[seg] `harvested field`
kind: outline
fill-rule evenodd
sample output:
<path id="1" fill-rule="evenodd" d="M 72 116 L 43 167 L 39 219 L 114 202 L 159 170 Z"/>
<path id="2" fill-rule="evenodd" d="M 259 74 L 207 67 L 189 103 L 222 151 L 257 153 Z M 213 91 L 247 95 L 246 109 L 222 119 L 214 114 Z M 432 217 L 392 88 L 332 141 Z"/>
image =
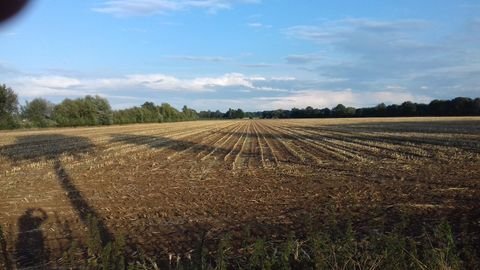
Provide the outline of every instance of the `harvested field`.
<path id="1" fill-rule="evenodd" d="M 467 224 L 471 239 L 480 239 L 480 118 L 467 118 L 433 118 L 280 120 L 199 121 L 195 122 L 6 132 L 0 133 L 0 223 L 7 237 L 6 249 L 18 259 L 34 259 L 20 254 L 28 238 L 40 237 L 38 250 L 49 253 L 49 260 L 58 261 L 72 240 L 85 242 L 91 216 L 98 219 L 98 229 L 103 242 L 120 234 L 125 235 L 130 248 L 144 250 L 149 256 L 164 256 L 188 253 L 203 236 L 214 242 L 229 231 L 235 238 L 248 227 L 254 236 L 271 239 L 284 238 L 291 232 L 302 236 L 308 222 L 326 219 L 333 209 L 338 216 L 348 216 L 358 230 L 366 233 L 380 224 L 387 227 L 407 216 L 413 234 L 423 226 L 447 220 L 456 228 Z"/>

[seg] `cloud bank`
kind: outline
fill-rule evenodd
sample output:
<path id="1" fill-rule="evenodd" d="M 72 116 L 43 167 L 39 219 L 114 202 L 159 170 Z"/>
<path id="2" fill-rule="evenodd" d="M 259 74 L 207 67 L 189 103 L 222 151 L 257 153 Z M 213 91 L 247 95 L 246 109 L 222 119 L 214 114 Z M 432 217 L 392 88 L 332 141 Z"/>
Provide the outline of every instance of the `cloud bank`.
<path id="1" fill-rule="evenodd" d="M 108 14 L 121 17 L 130 16 L 146 16 L 190 9 L 202 9 L 210 12 L 214 12 L 225 9 L 229 9 L 236 4 L 251 4 L 260 2 L 260 0 L 110 0 L 108 1 L 103 1 L 98 7 L 92 8 L 95 12 Z"/>
<path id="2" fill-rule="evenodd" d="M 321 23 L 317 25 L 298 25 L 287 28 L 284 32 L 287 37 L 311 43 L 321 50 L 328 52 L 328 58 L 315 61 L 307 55 L 291 55 L 286 57 L 286 63 L 298 65 L 320 76 L 346 79 L 341 83 L 336 84 L 337 87 L 360 89 L 367 91 L 381 90 L 388 85 L 399 85 L 419 94 L 446 98 L 459 95 L 474 96 L 479 94 L 480 82 L 480 47 L 471 45 L 480 43 L 480 25 L 477 20 L 470 20 L 454 33 L 445 33 L 441 31 L 441 25 L 422 20 L 405 20 L 387 21 L 367 19 L 344 19 Z"/>
<path id="3" fill-rule="evenodd" d="M 32 76 L 22 76 L 9 80 L 9 84 L 19 91 L 22 96 L 27 97 L 34 97 L 44 95 L 68 95 L 77 93 L 81 95 L 94 91 L 101 91 L 112 92 L 123 90 L 145 89 L 160 92 L 213 92 L 218 89 L 235 87 L 243 89 L 262 90 L 267 87 L 254 85 L 258 81 L 264 81 L 271 80 L 264 77 L 256 76 L 246 76 L 240 73 L 229 73 L 216 77 L 199 77 L 191 79 L 184 79 L 173 76 L 157 73 L 159 74 L 135 74 L 118 77 L 92 78 L 77 78 L 65 76 L 44 75 Z"/>
<path id="4" fill-rule="evenodd" d="M 153 98 L 157 100 L 169 95 L 173 98 L 162 101 L 188 105 L 200 109 L 218 109 L 225 110 L 231 107 L 238 107 L 253 111 L 262 110 L 301 108 L 311 106 L 320 108 L 327 107 L 332 107 L 340 103 L 349 106 L 361 107 L 366 106 L 373 106 L 381 102 L 390 103 L 398 103 L 408 100 L 418 102 L 429 102 L 432 98 L 428 96 L 415 94 L 399 86 L 389 86 L 380 91 L 357 91 L 350 89 L 326 90 L 308 87 L 318 85 L 318 81 L 303 80 L 290 76 L 267 77 L 263 76 L 246 75 L 239 73 L 229 73 L 214 77 L 199 77 L 187 79 L 158 73 L 152 74 L 134 74 L 116 77 L 89 78 L 55 75 L 40 75 L 18 76 L 8 81 L 8 85 L 15 89 L 23 99 L 29 99 L 40 97 L 77 97 L 87 95 L 100 95 L 116 100 L 115 108 L 123 107 L 121 104 L 139 104 Z M 190 95 L 197 98 L 186 98 Z M 130 103 L 124 103 L 126 99 Z"/>

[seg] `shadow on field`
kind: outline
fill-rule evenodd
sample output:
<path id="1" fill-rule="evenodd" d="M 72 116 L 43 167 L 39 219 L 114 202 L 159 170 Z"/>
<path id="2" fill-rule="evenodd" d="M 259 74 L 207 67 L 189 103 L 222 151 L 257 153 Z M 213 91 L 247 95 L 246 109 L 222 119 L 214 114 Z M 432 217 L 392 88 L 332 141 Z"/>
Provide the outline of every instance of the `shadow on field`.
<path id="1" fill-rule="evenodd" d="M 8 250 L 8 243 L 7 236 L 12 235 L 11 230 L 9 232 L 5 232 L 3 228 L 0 225 L 0 269 L 10 270 L 13 269 L 12 263 Z"/>
<path id="2" fill-rule="evenodd" d="M 61 164 L 59 160 L 56 160 L 54 165 L 55 171 L 61 186 L 66 192 L 69 200 L 71 204 L 76 211 L 80 218 L 83 223 L 88 227 L 89 231 L 98 231 L 103 246 L 109 242 L 113 240 L 113 235 L 109 231 L 107 227 L 101 217 L 92 206 L 89 205 L 80 191 L 76 187 L 73 183 L 71 177 Z M 93 219 L 97 221 L 95 226 L 98 228 L 91 228 L 92 224 L 91 222 Z"/>
<path id="3" fill-rule="evenodd" d="M 100 215 L 97 212 L 87 201 L 80 190 L 76 187 L 71 177 L 61 162 L 61 156 L 72 156 L 76 158 L 81 158 L 81 155 L 95 151 L 95 145 L 87 138 L 54 134 L 48 135 L 35 135 L 18 137 L 15 144 L 0 148 L 0 155 L 7 157 L 15 163 L 26 161 L 54 161 L 54 170 L 61 187 L 65 192 L 69 201 L 81 220 L 90 232 L 98 232 L 103 246 L 113 239 L 113 236 L 108 229 Z M 45 221 L 47 217 L 46 213 L 39 209 L 29 209 L 19 220 L 20 232 L 34 231 L 35 233 L 26 233 L 24 237 L 19 237 L 17 245 L 17 250 L 22 257 L 22 264 L 38 263 L 37 256 L 27 252 L 32 243 L 36 245 L 38 250 L 45 251 L 44 243 L 39 227 L 41 222 Z M 93 224 L 90 220 L 96 220 Z"/>
<path id="4" fill-rule="evenodd" d="M 17 267 L 20 269 L 31 267 L 36 267 L 45 265 L 48 261 L 49 255 L 44 243 L 45 241 L 41 227 L 41 226 L 48 218 L 48 216 L 44 210 L 39 208 L 34 209 L 32 208 L 26 211 L 18 220 L 18 227 L 19 235 L 16 244 L 16 257 Z"/>
<path id="5" fill-rule="evenodd" d="M 82 137 L 60 135 L 58 134 L 46 134 L 44 135 L 35 135 L 21 136 L 16 139 L 15 144 L 0 147 L 0 155 L 8 158 L 14 162 L 28 161 L 35 162 L 43 160 L 58 160 L 62 155 L 73 156 L 76 158 L 80 158 L 82 154 L 95 151 L 95 146 L 89 139 Z"/>
<path id="6" fill-rule="evenodd" d="M 257 140 L 257 135 L 243 132 L 232 132 L 216 131 L 214 135 L 218 135 L 210 144 L 202 142 L 195 142 L 179 139 L 170 138 L 161 136 L 133 135 L 135 134 L 113 134 L 111 142 L 118 142 L 143 146 L 147 146 L 152 149 L 165 149 L 172 150 L 176 152 L 189 151 L 189 153 L 198 154 L 202 154 L 205 156 L 214 153 L 215 156 L 224 157 L 235 150 L 232 146 L 236 144 L 236 149 L 238 150 L 245 138 L 251 140 Z M 285 137 L 283 135 L 276 137 L 271 134 L 265 133 L 259 133 L 261 140 L 265 139 L 270 140 L 280 139 Z M 293 160 L 289 160 L 288 163 L 298 163 Z M 240 146 L 237 145 L 240 140 Z M 292 138 L 296 140 L 299 138 Z M 204 138 L 200 138 L 201 141 Z"/>
<path id="7" fill-rule="evenodd" d="M 174 139 L 166 137 L 158 136 L 137 135 L 125 134 L 113 134 L 112 137 L 112 142 L 121 142 L 123 143 L 147 146 L 153 149 L 161 149 L 159 148 L 169 149 L 178 152 L 180 152 L 188 149 L 190 151 L 198 154 L 203 152 L 207 153 L 214 151 L 218 154 L 226 155 L 230 150 L 222 147 L 217 147 L 209 145 L 182 140 Z"/>
<path id="8" fill-rule="evenodd" d="M 159 136 L 134 135 L 126 134 L 116 134 L 112 135 L 112 142 L 118 142 L 143 146 L 147 146 L 153 149 L 168 149 L 176 152 L 180 152 L 188 150 L 190 154 L 203 154 L 203 157 L 214 153 L 215 156 L 225 157 L 235 149 L 232 146 L 240 140 L 244 140 L 244 133 L 238 132 L 225 132 L 219 131 L 214 134 L 221 135 L 220 139 L 215 139 L 211 145 L 199 142 L 193 142 L 179 139 L 175 139 Z M 287 162 L 303 165 L 303 163 L 291 159 Z M 255 135 L 248 134 L 247 138 L 252 139 L 256 139 Z M 276 139 L 271 135 L 266 133 L 265 138 Z M 216 147 L 212 144 L 218 145 Z M 285 163 L 285 160 L 281 161 Z"/>

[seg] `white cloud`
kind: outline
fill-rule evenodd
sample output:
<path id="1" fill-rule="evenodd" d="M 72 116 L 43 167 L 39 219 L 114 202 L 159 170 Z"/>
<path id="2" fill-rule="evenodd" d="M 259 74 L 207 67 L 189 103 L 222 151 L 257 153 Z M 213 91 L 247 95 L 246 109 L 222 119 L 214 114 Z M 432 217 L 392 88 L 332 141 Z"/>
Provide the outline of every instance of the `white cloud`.
<path id="1" fill-rule="evenodd" d="M 279 88 L 269 87 L 259 87 L 255 88 L 257 91 L 264 92 L 291 92 L 288 90 Z"/>
<path id="2" fill-rule="evenodd" d="M 15 37 L 19 34 L 15 32 L 2 32 L 1 34 L 0 32 L 0 37 L 11 38 Z"/>
<path id="3" fill-rule="evenodd" d="M 181 80 L 175 77 L 161 74 L 136 74 L 134 75 L 129 75 L 125 78 L 116 79 L 120 82 L 119 87 L 131 87 L 140 86 L 151 89 L 158 90 L 174 91 L 179 88 L 183 88 L 184 86 Z"/>
<path id="4" fill-rule="evenodd" d="M 369 92 L 357 92 L 350 89 L 340 91 L 318 90 L 312 90 L 298 91 L 285 96 L 273 97 L 265 97 L 255 98 L 260 101 L 260 105 L 264 110 L 275 109 L 290 109 L 294 107 L 303 108 L 310 106 L 317 108 L 329 107 L 330 108 L 335 106 L 338 104 L 343 104 L 346 106 L 360 107 L 369 106 L 373 106 L 379 103 L 400 103 L 405 101 L 422 102 L 427 102 L 431 100 L 431 98 L 424 96 L 418 96 L 409 92 L 393 92 L 389 91 Z"/>
<path id="5" fill-rule="evenodd" d="M 347 104 L 356 98 L 351 91 L 322 91 L 308 90 L 306 91 L 298 91 L 292 94 L 286 96 L 274 97 L 262 97 L 257 99 L 262 101 L 262 105 L 263 109 L 290 109 L 294 107 L 300 108 L 304 108 L 308 106 L 319 107 L 330 107 L 334 104 L 338 104 L 340 103 Z"/>
<path id="6" fill-rule="evenodd" d="M 387 90 L 392 91 L 400 91 L 405 90 L 405 87 L 398 85 L 388 85 L 384 88 Z"/>
<path id="7" fill-rule="evenodd" d="M 277 87 L 270 87 L 267 82 L 278 80 L 278 78 L 268 78 L 260 76 L 249 76 L 239 73 L 228 73 L 221 76 L 213 77 L 199 77 L 191 79 L 185 79 L 163 74 L 135 74 L 116 77 L 94 78 L 78 78 L 63 76 L 45 76 L 41 75 L 37 76 L 19 76 L 5 81 L 10 85 L 24 97 L 51 96 L 80 96 L 88 94 L 102 94 L 120 91 L 143 90 L 157 92 L 178 92 L 176 91 L 196 93 L 211 92 L 232 87 L 245 90 L 277 92 L 286 91 Z M 255 85 L 261 82 L 266 85 Z"/>
<path id="8" fill-rule="evenodd" d="M 230 58 L 219 56 L 194 56 L 184 55 L 180 55 L 178 56 L 166 56 L 165 58 L 176 60 L 186 61 L 199 62 L 223 62 L 233 60 Z"/>
<path id="9" fill-rule="evenodd" d="M 7 82 L 17 92 L 23 100 L 36 97 L 57 97 L 54 99 L 69 97 L 77 97 L 87 95 L 100 95 L 111 99 L 115 108 L 123 107 L 123 103 L 133 104 L 137 101 L 152 100 L 157 100 L 159 92 L 171 92 L 175 95 L 176 91 L 201 94 L 202 99 L 191 100 L 183 102 L 199 109 L 227 109 L 227 107 L 238 107 L 247 110 L 264 110 L 300 108 L 311 106 L 319 108 L 332 107 L 340 103 L 349 106 L 359 107 L 372 106 L 382 102 L 389 103 L 400 103 L 407 100 L 417 102 L 429 102 L 432 98 L 423 95 L 415 94 L 398 85 L 384 85 L 384 91 L 356 91 L 348 89 L 338 91 L 332 90 L 299 90 L 305 82 L 294 77 L 285 76 L 281 77 L 246 76 L 240 73 L 228 73 L 221 76 L 213 77 L 199 77 L 191 79 L 183 79 L 163 74 L 134 74 L 120 77 L 102 78 L 77 78 L 65 76 L 21 76 Z M 239 98 L 231 98 L 227 96 L 234 92 L 243 93 L 249 97 L 239 95 Z M 203 93 L 217 91 L 213 100 Z M 138 89 L 144 96 L 134 96 Z"/>
<path id="10" fill-rule="evenodd" d="M 126 89 L 143 88 L 160 91 L 168 91 L 172 92 L 176 91 L 199 92 L 210 92 L 214 91 L 218 88 L 227 87 L 241 87 L 254 89 L 255 87 L 252 82 L 259 79 L 258 77 L 249 77 L 239 73 L 228 73 L 218 77 L 199 77 L 192 79 L 181 79 L 173 76 L 162 74 L 138 74 L 128 75 L 124 77 L 110 78 L 105 78 L 86 80 L 82 88 L 113 89 Z"/>
<path id="11" fill-rule="evenodd" d="M 234 4 L 251 3 L 257 3 L 261 0 L 106 0 L 99 6 L 92 9 L 96 12 L 110 14 L 116 16 L 140 16 L 160 14 L 187 9 L 203 9 L 212 12 L 224 9 L 230 9 Z"/>
<path id="12" fill-rule="evenodd" d="M 361 18 L 359 19 L 348 19 L 329 21 L 319 25 L 299 25 L 290 27 L 286 29 L 285 33 L 289 36 L 296 38 L 314 41 L 320 43 L 331 43 L 350 39 L 352 35 L 361 32 L 364 34 L 376 34 L 381 35 L 389 40 L 397 38 L 406 31 L 424 30 L 431 24 L 426 21 L 410 19 L 391 21 L 386 21 L 366 19 Z"/>
<path id="13" fill-rule="evenodd" d="M 278 77 L 272 77 L 271 80 L 276 81 L 295 81 L 296 79 L 295 77 L 289 76 L 282 76 Z"/>
<path id="14" fill-rule="evenodd" d="M 262 76 L 252 76 L 248 78 L 250 79 L 248 80 L 255 81 L 267 81 L 267 78 Z"/>
<path id="15" fill-rule="evenodd" d="M 317 55 L 307 54 L 300 54 L 296 55 L 290 55 L 286 57 L 285 56 L 285 61 L 289 64 L 299 65 L 303 65 L 316 62 L 320 60 L 322 58 L 321 57 Z"/>
<path id="16" fill-rule="evenodd" d="M 381 103 L 381 102 L 395 104 L 399 104 L 405 101 L 410 101 L 420 103 L 426 103 L 431 102 L 432 98 L 424 95 L 420 95 L 409 92 L 405 90 L 401 91 L 389 91 L 369 92 L 365 95 L 361 94 L 363 97 L 363 103 L 366 104 L 375 105 Z"/>
<path id="17" fill-rule="evenodd" d="M 65 89 L 75 87 L 81 85 L 81 83 L 79 79 L 61 76 L 41 76 L 39 77 L 28 77 L 22 78 L 22 81 L 26 84 L 31 84 L 40 87 L 46 88 L 61 89 Z"/>
<path id="18" fill-rule="evenodd" d="M 19 71 L 14 68 L 12 68 L 10 64 L 0 61 L 0 74 L 4 75 L 9 74 L 16 74 L 20 73 Z"/>
<path id="19" fill-rule="evenodd" d="M 468 96 L 478 96 L 478 88 L 480 84 L 480 51 L 476 45 L 480 40 L 480 24 L 474 19 L 467 20 L 465 24 L 459 27 L 453 32 L 448 33 L 438 24 L 422 20 L 409 19 L 389 21 L 365 19 L 343 19 L 345 20 L 327 21 L 314 25 L 299 25 L 288 28 L 284 31 L 288 37 L 307 41 L 317 46 L 317 51 L 328 51 L 329 58 L 314 62 L 308 55 L 292 55 L 285 58 L 286 62 L 297 65 L 300 69 L 315 73 L 319 76 L 326 78 L 342 78 L 343 81 L 320 84 L 318 88 L 335 89 L 349 88 L 366 91 L 379 91 L 386 85 L 403 87 L 389 91 L 414 91 L 419 94 L 433 95 L 439 98 L 451 98 L 459 95 Z"/>
<path id="20" fill-rule="evenodd" d="M 242 66 L 250 68 L 267 68 L 275 66 L 273 64 L 265 63 L 255 63 L 253 64 L 243 64 Z"/>
<path id="21" fill-rule="evenodd" d="M 42 76 L 36 77 L 30 76 L 28 77 L 19 77 L 15 78 L 10 81 L 6 80 L 7 84 L 11 86 L 20 96 L 24 98 L 54 96 L 61 96 L 65 97 L 72 96 L 82 96 L 90 93 L 84 90 L 79 90 L 74 88 L 80 85 L 80 81 L 76 79 L 67 77 L 57 76 Z"/>
<path id="22" fill-rule="evenodd" d="M 273 27 L 272 25 L 260 23 L 261 22 L 250 22 L 252 23 L 247 23 L 247 27 L 248 26 L 252 28 L 261 29 L 268 29 Z"/>
<path id="23" fill-rule="evenodd" d="M 191 88 L 196 89 L 205 89 L 218 87 L 241 86 L 248 88 L 255 88 L 252 83 L 252 79 L 255 80 L 259 78 L 253 78 L 251 79 L 239 73 L 230 73 L 216 78 L 211 78 L 207 77 L 195 79 L 187 83 Z"/>
<path id="24" fill-rule="evenodd" d="M 341 103 L 347 106 L 359 107 L 374 106 L 383 102 L 388 104 L 392 103 L 399 104 L 405 101 L 422 102 L 430 102 L 431 98 L 424 96 L 420 96 L 407 92 L 392 92 L 388 91 L 370 92 L 363 93 L 349 89 L 340 91 L 320 90 L 309 90 L 293 92 L 276 97 L 266 96 L 251 98 L 239 98 L 235 99 L 229 98 L 220 98 L 209 99 L 205 98 L 192 100 L 183 100 L 184 103 L 200 110 L 221 110 L 225 111 L 229 108 L 241 108 L 247 111 L 254 111 L 297 108 L 303 108 L 310 106 L 317 108 L 323 108 L 325 107 L 332 108 Z"/>

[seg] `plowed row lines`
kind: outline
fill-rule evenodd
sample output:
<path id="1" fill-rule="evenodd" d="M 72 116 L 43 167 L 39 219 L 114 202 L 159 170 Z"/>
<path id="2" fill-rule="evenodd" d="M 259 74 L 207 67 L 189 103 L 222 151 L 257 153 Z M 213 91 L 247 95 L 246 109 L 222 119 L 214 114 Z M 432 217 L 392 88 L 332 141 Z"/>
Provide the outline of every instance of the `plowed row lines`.
<path id="1" fill-rule="evenodd" d="M 266 139 L 264 131 L 262 129 L 262 125 L 255 123 L 254 124 L 256 130 L 256 134 L 258 137 L 259 147 L 262 152 L 262 156 L 263 156 L 262 160 L 264 160 L 265 164 L 269 164 L 268 168 L 269 167 L 274 167 L 279 166 L 279 161 L 277 155 L 278 155 L 275 151 L 270 142 Z"/>
<path id="2" fill-rule="evenodd" d="M 400 147 L 393 145 L 384 143 L 380 146 L 374 142 L 365 140 L 365 141 L 348 137 L 348 134 L 337 132 L 316 132 L 304 130 L 300 131 L 289 128 L 284 129 L 299 135 L 311 139 L 322 138 L 323 141 L 346 152 L 350 153 L 350 156 L 360 157 L 360 159 L 366 159 L 375 160 L 382 157 L 387 158 L 396 159 L 400 158 L 399 153 Z M 426 154 L 416 149 L 414 149 L 410 152 L 404 152 L 408 155 L 413 155 L 421 157 L 425 157 Z M 402 150 L 404 150 L 409 147 L 403 147 Z"/>
<path id="3" fill-rule="evenodd" d="M 205 148 L 213 144 L 219 140 L 220 132 L 228 131 L 233 129 L 237 127 L 238 126 L 235 124 L 230 125 L 220 129 L 210 130 L 207 131 L 208 134 L 205 136 L 201 136 L 203 138 L 199 141 L 195 141 L 196 138 L 200 137 L 197 133 L 191 141 L 188 139 L 184 141 L 191 143 L 191 146 L 188 147 L 180 151 L 176 152 L 166 158 L 173 161 L 175 157 L 181 156 L 183 155 L 187 155 L 190 153 L 195 153 L 199 149 Z"/>
<path id="4" fill-rule="evenodd" d="M 288 164 L 301 164 L 314 166 L 330 161 L 353 161 L 357 162 L 385 160 L 427 160 L 433 158 L 447 159 L 453 154 L 466 151 L 474 155 L 479 152 L 480 144 L 472 139 L 473 135 L 454 141 L 442 141 L 439 134 L 430 134 L 406 133 L 400 134 L 385 132 L 366 132 L 343 126 L 323 126 L 305 125 L 308 121 L 291 122 L 287 121 L 214 121 L 206 123 L 197 122 L 186 125 L 174 124 L 161 124 L 103 128 L 83 128 L 78 138 L 85 138 L 86 143 L 81 140 L 73 139 L 66 134 L 76 134 L 76 130 L 68 129 L 60 136 L 56 137 L 54 131 L 24 133 L 32 135 L 32 140 L 0 147 L 0 156 L 8 162 L 7 156 L 17 159 L 21 162 L 10 168 L 9 173 L 14 173 L 24 168 L 34 169 L 52 165 L 54 159 L 61 159 L 69 169 L 79 165 L 86 166 L 94 166 L 113 165 L 118 159 L 158 158 L 158 162 L 166 165 L 188 159 L 208 162 L 223 163 L 232 170 L 244 168 L 273 168 Z M 78 157 L 73 156 L 70 153 L 78 153 Z M 14 157 L 9 153 L 16 152 Z"/>
<path id="5" fill-rule="evenodd" d="M 225 147 L 229 140 L 231 140 L 233 137 L 242 127 L 243 126 L 239 125 L 236 128 L 229 132 L 224 132 L 225 135 L 212 145 L 211 150 L 205 155 L 200 158 L 200 160 L 204 161 L 205 160 L 216 153 L 218 151 L 220 151 L 220 155 L 225 154 L 223 153 L 228 152 L 227 147 Z M 215 159 L 217 159 L 216 156 Z"/>
<path id="6" fill-rule="evenodd" d="M 241 135 L 228 154 L 224 157 L 224 161 L 229 164 L 231 164 L 232 171 L 233 170 L 235 170 L 240 165 L 238 163 L 241 156 L 244 150 L 245 146 L 247 140 L 249 135 L 250 123 L 247 123 L 244 127 L 243 131 L 242 131 Z"/>

